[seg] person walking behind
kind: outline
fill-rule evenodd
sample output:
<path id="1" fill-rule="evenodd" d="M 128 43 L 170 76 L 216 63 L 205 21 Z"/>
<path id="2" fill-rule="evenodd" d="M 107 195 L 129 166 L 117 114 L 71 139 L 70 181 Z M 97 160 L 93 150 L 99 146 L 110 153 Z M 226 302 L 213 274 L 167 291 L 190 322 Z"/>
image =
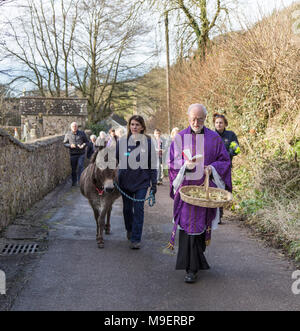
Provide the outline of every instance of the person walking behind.
<path id="1" fill-rule="evenodd" d="M 219 134 L 222 139 L 227 151 L 229 154 L 231 162 L 231 169 L 232 167 L 232 158 L 240 153 L 240 149 L 238 140 L 236 134 L 232 131 L 226 130 L 227 125 L 228 127 L 228 122 L 225 116 L 221 114 L 217 113 L 216 113 L 214 114 L 213 115 L 213 121 L 215 129 L 215 131 Z M 220 208 L 220 219 L 219 224 L 222 224 L 223 210 L 223 208 Z"/>
<path id="2" fill-rule="evenodd" d="M 100 131 L 99 134 L 99 138 L 102 139 L 107 139 L 107 135 L 105 131 Z"/>
<path id="3" fill-rule="evenodd" d="M 163 168 L 164 166 L 166 173 L 167 171 L 167 177 L 169 170 L 168 163 L 170 152 L 171 143 L 173 142 L 176 136 L 180 131 L 178 127 L 174 127 L 171 131 L 171 132 L 167 140 L 166 147 L 167 152 L 165 154 L 163 158 Z"/>
<path id="4" fill-rule="evenodd" d="M 90 159 L 92 155 L 95 151 L 96 147 L 96 142 L 97 136 L 95 135 L 91 135 L 90 138 L 90 140 L 87 147 L 87 159 Z"/>
<path id="5" fill-rule="evenodd" d="M 174 201 L 173 215 L 174 219 L 174 225 L 170 241 L 168 247 L 174 248 L 176 230 L 178 226 L 180 230 L 179 235 L 179 247 L 177 256 L 176 269 L 185 269 L 186 273 L 184 281 L 188 283 L 194 283 L 197 278 L 197 274 L 198 270 L 210 269 L 204 254 L 205 250 L 211 239 L 211 233 L 217 226 L 218 221 L 216 208 L 208 208 L 195 206 L 185 202 L 181 198 L 179 191 L 182 186 L 195 185 L 199 186 L 203 184 L 205 177 L 205 172 L 215 180 L 209 179 L 209 186 L 216 187 L 215 181 L 231 192 L 231 181 L 230 160 L 229 156 L 221 139 L 217 133 L 205 127 L 204 125 L 207 115 L 207 110 L 202 104 L 191 104 L 188 109 L 188 115 L 189 127 L 179 132 L 172 143 L 170 150 L 169 168 L 170 190 L 170 196 Z M 195 162 L 191 160 L 191 157 L 199 155 Z"/>
<path id="6" fill-rule="evenodd" d="M 213 121 L 215 129 L 215 131 L 219 134 L 223 141 L 225 145 L 226 149 L 230 156 L 231 162 L 231 167 L 232 165 L 232 158 L 240 153 L 240 151 L 238 139 L 236 135 L 233 131 L 226 130 L 227 125 L 228 127 L 228 122 L 225 116 L 221 114 L 215 113 L 213 116 Z"/>
<path id="7" fill-rule="evenodd" d="M 122 127 L 118 127 L 115 131 L 116 136 L 117 134 L 118 139 L 125 135 L 126 134 L 126 130 Z"/>
<path id="8" fill-rule="evenodd" d="M 175 137 L 180 131 L 178 127 L 174 127 L 171 132 L 170 134 L 170 138 L 171 142 L 174 141 Z"/>
<path id="9" fill-rule="evenodd" d="M 107 143 L 107 147 L 115 147 L 117 142 L 118 138 L 116 134 L 115 129 L 111 128 L 109 131 L 109 137 L 110 137 Z"/>
<path id="10" fill-rule="evenodd" d="M 100 131 L 99 136 L 97 137 L 95 145 L 98 146 L 100 146 L 103 140 L 104 141 L 105 141 L 107 145 L 108 138 L 109 140 L 109 135 L 107 135 L 104 131 Z"/>
<path id="11" fill-rule="evenodd" d="M 156 193 L 157 177 L 155 150 L 151 138 L 146 135 L 146 126 L 143 117 L 134 114 L 128 121 L 127 134 L 117 141 L 116 156 L 119 168 L 118 173 L 118 184 L 120 188 L 129 198 L 122 194 L 123 204 L 123 211 L 125 226 L 127 233 L 127 239 L 131 241 L 129 247 L 132 249 L 139 249 L 141 246 L 141 242 L 144 219 L 144 201 L 135 201 L 131 199 L 144 200 L 146 196 L 149 186 L 153 195 Z"/>
<path id="12" fill-rule="evenodd" d="M 155 129 L 154 132 L 154 144 L 157 155 L 158 166 L 157 169 L 157 183 L 158 185 L 162 184 L 163 176 L 163 155 L 165 152 L 166 147 L 166 143 L 165 139 L 161 137 L 161 132 L 159 129 Z"/>
<path id="13" fill-rule="evenodd" d="M 70 153 L 70 157 L 72 172 L 72 186 L 76 186 L 79 181 L 82 172 L 84 167 L 85 153 L 85 149 L 88 143 L 88 140 L 85 133 L 82 131 L 78 130 L 78 124 L 74 121 L 70 126 L 71 130 L 65 135 L 63 143 L 66 148 L 69 148 Z"/>

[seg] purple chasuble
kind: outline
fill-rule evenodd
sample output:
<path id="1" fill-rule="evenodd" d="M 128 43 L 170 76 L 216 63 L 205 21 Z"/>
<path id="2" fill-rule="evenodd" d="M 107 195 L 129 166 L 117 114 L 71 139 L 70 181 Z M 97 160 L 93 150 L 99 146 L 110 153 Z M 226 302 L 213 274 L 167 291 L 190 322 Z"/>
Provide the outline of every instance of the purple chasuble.
<path id="1" fill-rule="evenodd" d="M 216 132 L 204 127 L 204 135 L 194 133 L 190 127 L 178 133 L 175 138 L 170 147 L 169 164 L 170 194 L 171 198 L 174 199 L 174 204 L 173 213 L 175 222 L 170 241 L 170 247 L 174 247 L 175 236 L 178 223 L 182 229 L 188 234 L 199 234 L 205 232 L 205 239 L 208 245 L 211 238 L 211 228 L 212 222 L 216 215 L 216 208 L 205 208 L 192 205 L 181 200 L 179 191 L 182 186 L 191 185 L 201 185 L 204 183 L 203 166 L 210 165 L 214 167 L 225 184 L 228 191 L 232 192 L 231 175 L 230 158 L 222 140 Z M 202 166 L 198 166 L 189 173 L 186 174 L 182 183 L 174 195 L 173 189 L 173 182 L 178 174 L 181 167 L 185 161 L 183 153 L 185 149 L 189 149 L 192 156 L 200 153 L 205 156 L 202 160 Z M 217 187 L 210 179 L 209 186 Z"/>

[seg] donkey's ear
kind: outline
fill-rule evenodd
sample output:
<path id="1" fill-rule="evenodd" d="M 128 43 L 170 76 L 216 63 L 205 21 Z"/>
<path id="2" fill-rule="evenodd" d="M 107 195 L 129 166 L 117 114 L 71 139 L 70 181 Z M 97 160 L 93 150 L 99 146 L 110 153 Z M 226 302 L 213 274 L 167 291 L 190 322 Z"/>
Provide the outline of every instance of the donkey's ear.
<path id="1" fill-rule="evenodd" d="M 96 165 L 98 169 L 103 170 L 107 168 L 107 162 L 105 161 L 107 152 L 103 147 L 100 151 L 100 148 L 99 150 L 96 157 Z"/>
<path id="2" fill-rule="evenodd" d="M 104 148 L 100 150 L 99 151 L 96 158 L 96 165 L 98 169 L 103 170 L 108 168 L 111 169 L 116 169 L 117 165 L 117 163 L 115 155 L 115 149 L 108 148 Z"/>
<path id="3" fill-rule="evenodd" d="M 99 149 L 100 148 L 96 147 L 95 151 L 92 155 L 90 161 L 90 163 L 94 163 L 98 154 L 99 150 Z"/>

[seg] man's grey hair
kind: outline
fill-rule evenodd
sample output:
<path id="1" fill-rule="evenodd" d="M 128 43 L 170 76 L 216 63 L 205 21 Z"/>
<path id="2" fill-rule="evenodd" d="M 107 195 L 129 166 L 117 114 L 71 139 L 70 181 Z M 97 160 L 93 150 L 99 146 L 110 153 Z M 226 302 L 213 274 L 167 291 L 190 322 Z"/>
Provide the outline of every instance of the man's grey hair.
<path id="1" fill-rule="evenodd" d="M 97 136 L 93 134 L 93 135 L 90 136 L 90 140 L 95 139 L 96 141 L 97 137 Z"/>
<path id="2" fill-rule="evenodd" d="M 72 128 L 73 125 L 76 125 L 78 128 L 78 126 L 77 122 L 72 122 L 70 126 Z"/>
<path id="3" fill-rule="evenodd" d="M 117 128 L 115 132 L 116 132 L 117 135 L 121 137 L 122 136 L 126 133 L 125 129 L 121 127 Z"/>
<path id="4" fill-rule="evenodd" d="M 207 112 L 208 113 L 206 108 L 203 104 L 195 103 L 196 104 L 191 104 L 188 108 L 187 114 L 189 115 L 191 110 L 191 109 L 195 108 L 199 108 L 202 109 L 205 115 L 206 116 L 207 116 Z"/>

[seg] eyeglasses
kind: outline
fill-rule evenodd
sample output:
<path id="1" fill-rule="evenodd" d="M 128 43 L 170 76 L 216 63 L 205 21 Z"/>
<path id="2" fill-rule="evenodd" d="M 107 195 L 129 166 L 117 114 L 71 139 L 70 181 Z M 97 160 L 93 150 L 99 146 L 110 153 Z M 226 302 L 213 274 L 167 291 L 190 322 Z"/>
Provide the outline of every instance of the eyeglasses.
<path id="1" fill-rule="evenodd" d="M 190 121 L 193 123 L 198 122 L 196 123 L 203 122 L 205 121 L 205 118 L 190 118 Z"/>

